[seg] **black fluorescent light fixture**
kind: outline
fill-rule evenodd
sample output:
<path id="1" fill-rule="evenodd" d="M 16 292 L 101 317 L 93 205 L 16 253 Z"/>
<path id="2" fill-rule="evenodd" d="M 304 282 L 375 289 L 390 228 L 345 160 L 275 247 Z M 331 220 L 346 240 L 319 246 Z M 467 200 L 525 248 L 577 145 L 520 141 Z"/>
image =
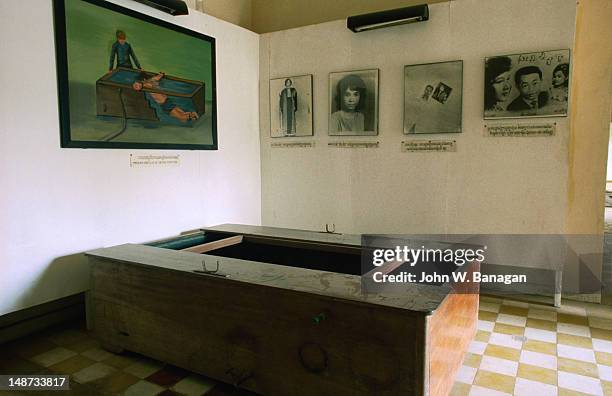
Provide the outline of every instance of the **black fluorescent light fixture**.
<path id="1" fill-rule="evenodd" d="M 181 0 L 134 0 L 138 2 L 162 11 L 170 14 L 175 16 L 180 15 L 188 15 L 188 8 L 185 2 Z"/>
<path id="2" fill-rule="evenodd" d="M 393 26 L 410 23 L 425 21 L 429 19 L 429 12 L 427 4 L 401 8 L 353 16 L 347 18 L 347 28 L 355 32 L 360 32 L 380 28 Z"/>

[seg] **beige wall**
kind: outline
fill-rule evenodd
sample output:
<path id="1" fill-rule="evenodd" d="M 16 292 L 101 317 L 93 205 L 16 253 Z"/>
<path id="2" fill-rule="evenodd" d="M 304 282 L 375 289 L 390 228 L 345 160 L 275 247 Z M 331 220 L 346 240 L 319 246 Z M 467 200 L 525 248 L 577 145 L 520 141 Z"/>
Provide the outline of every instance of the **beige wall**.
<path id="1" fill-rule="evenodd" d="M 571 114 L 571 130 L 569 152 L 568 203 L 566 219 L 566 233 L 571 234 L 576 233 L 595 234 L 602 233 L 603 229 L 607 149 L 609 140 L 609 130 L 612 81 L 612 45 L 610 41 L 612 34 L 612 2 L 608 0 L 579 1 L 577 8 L 576 36 L 574 50 Z"/>
<path id="2" fill-rule="evenodd" d="M 252 15 L 252 30 L 259 33 L 271 32 L 346 18 L 347 16 L 426 3 L 433 4 L 443 0 L 365 0 L 253 0 Z"/>
<path id="3" fill-rule="evenodd" d="M 337 233 L 562 233 L 565 225 L 568 165 L 569 117 L 557 117 L 548 121 L 557 123 L 557 134 L 551 137 L 521 138 L 493 138 L 484 136 L 482 105 L 484 57 L 494 55 L 573 47 L 576 3 L 572 0 L 462 0 L 430 5 L 431 18 L 428 22 L 399 26 L 357 34 L 350 32 L 341 20 L 271 33 L 263 34 L 260 41 L 260 110 L 262 181 L 262 221 L 264 225 L 317 230 L 323 230 L 326 223 L 335 223 Z M 463 133 L 430 135 L 426 138 L 456 140 L 458 149 L 452 153 L 404 153 L 399 149 L 403 136 L 403 66 L 408 64 L 462 59 L 464 68 Z M 327 137 L 328 80 L 329 72 L 378 68 L 380 72 L 379 135 L 367 140 L 381 143 L 377 149 L 338 149 L 327 146 L 338 138 Z M 304 74 L 313 74 L 313 101 L 314 137 L 304 139 L 316 143 L 313 148 L 273 148 L 270 136 L 269 79 Z M 522 9 L 530 9 L 530 13 L 514 23 L 508 23 L 507 17 Z M 477 14 L 482 16 L 480 24 L 472 23 L 470 18 Z"/>
<path id="4" fill-rule="evenodd" d="M 191 9 L 197 9 L 198 2 L 204 5 L 204 13 L 239 26 L 252 30 L 252 0 L 202 0 L 201 2 L 196 0 L 184 0 Z"/>

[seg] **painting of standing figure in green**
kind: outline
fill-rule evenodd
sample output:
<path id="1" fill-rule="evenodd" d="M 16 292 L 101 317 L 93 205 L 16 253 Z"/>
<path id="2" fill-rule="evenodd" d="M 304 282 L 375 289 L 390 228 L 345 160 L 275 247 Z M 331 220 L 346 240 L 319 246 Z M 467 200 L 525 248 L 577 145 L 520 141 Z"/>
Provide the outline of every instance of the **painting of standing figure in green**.
<path id="1" fill-rule="evenodd" d="M 54 0 L 54 7 L 62 147 L 197 149 L 217 149 L 216 119 L 215 42 L 213 38 L 102 0 Z"/>

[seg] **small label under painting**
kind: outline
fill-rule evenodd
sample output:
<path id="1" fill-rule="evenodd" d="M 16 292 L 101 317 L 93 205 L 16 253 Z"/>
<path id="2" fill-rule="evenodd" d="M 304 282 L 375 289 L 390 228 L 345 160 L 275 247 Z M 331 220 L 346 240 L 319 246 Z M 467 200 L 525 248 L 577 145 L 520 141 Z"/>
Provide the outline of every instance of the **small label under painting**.
<path id="1" fill-rule="evenodd" d="M 165 167 L 180 166 L 180 155 L 159 155 L 155 154 L 145 155 L 138 155 L 130 154 L 130 167 Z"/>
<path id="2" fill-rule="evenodd" d="M 271 147 L 274 148 L 309 148 L 314 147 L 314 142 L 291 142 L 289 143 L 271 143 Z"/>
<path id="3" fill-rule="evenodd" d="M 556 131 L 556 123 L 540 123 L 518 124 L 509 124 L 493 124 L 485 125 L 485 135 L 495 137 L 531 137 L 554 136 Z"/>
<path id="4" fill-rule="evenodd" d="M 410 140 L 408 141 L 403 141 L 401 145 L 402 152 L 456 152 L 457 148 L 455 140 Z"/>
<path id="5" fill-rule="evenodd" d="M 374 142 L 356 141 L 339 141 L 337 142 L 329 142 L 328 145 L 329 147 L 342 148 L 377 148 L 379 147 L 379 143 L 378 141 Z"/>

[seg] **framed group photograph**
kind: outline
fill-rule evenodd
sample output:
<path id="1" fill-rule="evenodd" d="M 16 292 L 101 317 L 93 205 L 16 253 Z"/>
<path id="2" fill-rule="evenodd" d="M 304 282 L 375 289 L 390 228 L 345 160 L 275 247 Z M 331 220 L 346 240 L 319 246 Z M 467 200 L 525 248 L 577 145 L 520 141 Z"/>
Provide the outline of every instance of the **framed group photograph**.
<path id="1" fill-rule="evenodd" d="M 460 133 L 462 129 L 462 98 L 463 62 L 459 60 L 446 62 L 410 65 L 404 66 L 404 134 Z"/>
<path id="2" fill-rule="evenodd" d="M 338 136 L 357 135 L 366 136 L 378 134 L 378 84 L 379 70 L 375 69 L 361 70 L 329 73 L 329 99 L 330 107 L 328 117 L 328 134 L 332 136 Z"/>
<path id="3" fill-rule="evenodd" d="M 270 111 L 271 137 L 312 136 L 313 132 L 312 93 L 312 75 L 303 75 L 278 78 L 270 80 Z"/>
<path id="4" fill-rule="evenodd" d="M 546 51 L 489 57 L 485 59 L 484 92 L 484 119 L 530 117 L 566 116 L 568 107 L 570 72 L 570 53 L 569 49 L 562 50 Z"/>
<path id="5" fill-rule="evenodd" d="M 210 37 L 102 0 L 53 0 L 54 11 L 61 139 L 61 147 L 94 148 L 208 149 L 217 150 L 216 88 L 215 69 L 215 39 Z"/>

